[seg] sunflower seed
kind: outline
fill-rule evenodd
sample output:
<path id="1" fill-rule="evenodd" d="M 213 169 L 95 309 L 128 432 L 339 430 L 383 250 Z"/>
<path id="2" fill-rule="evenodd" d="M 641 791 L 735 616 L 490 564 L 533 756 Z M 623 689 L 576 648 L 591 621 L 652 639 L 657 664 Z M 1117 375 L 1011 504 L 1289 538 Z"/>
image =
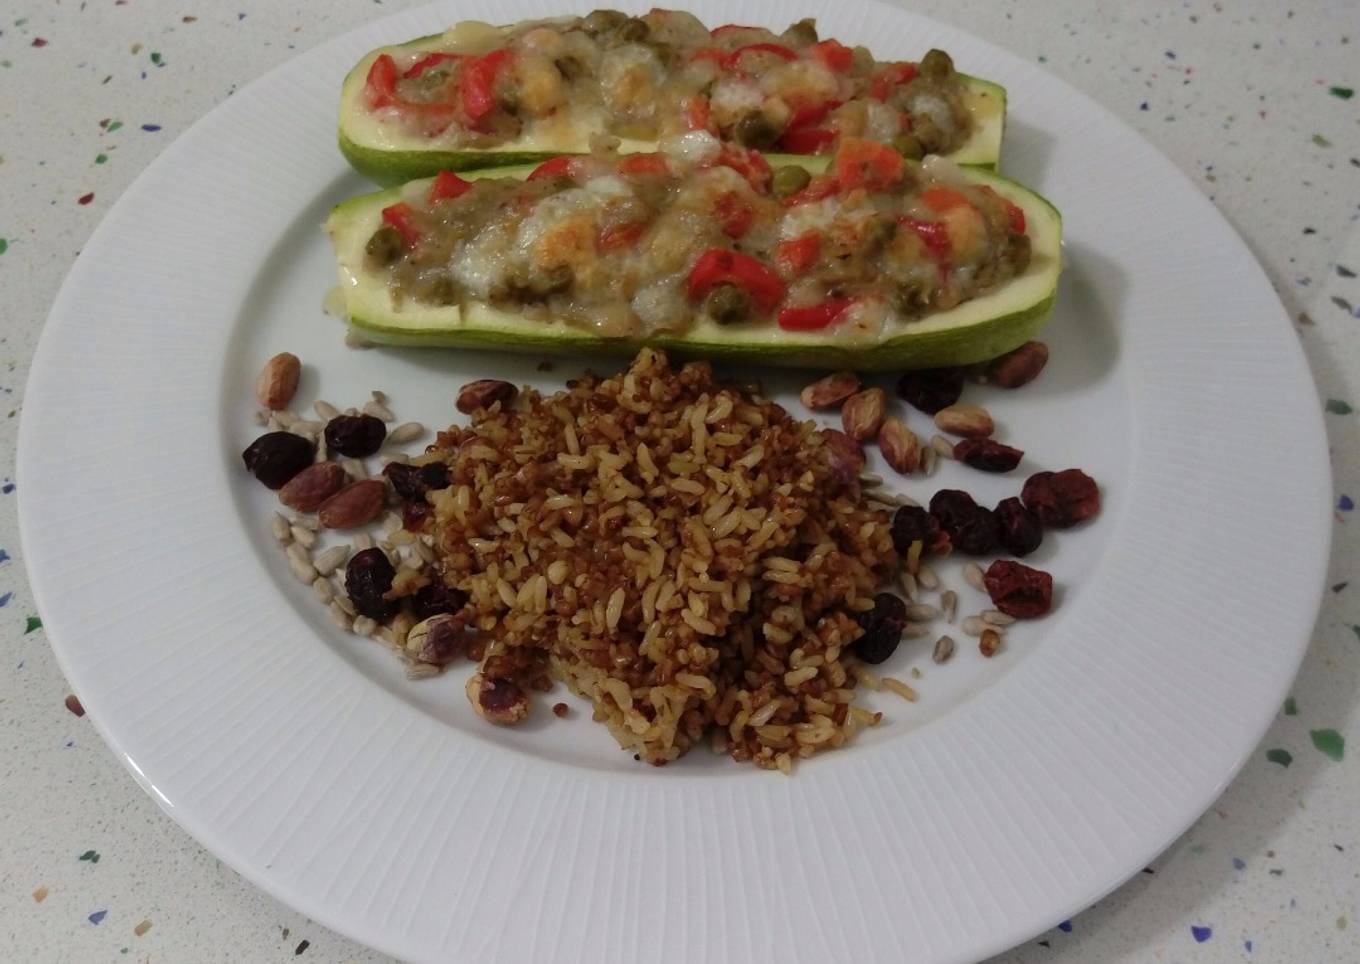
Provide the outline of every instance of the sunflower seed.
<path id="1" fill-rule="evenodd" d="M 954 639 L 948 635 L 942 635 L 935 643 L 932 653 L 932 660 L 938 664 L 942 664 L 948 661 L 954 653 L 956 645 Z"/>
<path id="2" fill-rule="evenodd" d="M 332 601 L 328 608 L 331 616 L 336 625 L 343 630 L 348 631 L 352 628 L 351 617 L 339 603 L 338 601 Z"/>
<path id="3" fill-rule="evenodd" d="M 309 529 L 295 525 L 291 527 L 291 534 L 295 543 L 309 550 L 316 542 L 317 536 L 315 532 Z"/>
<path id="4" fill-rule="evenodd" d="M 961 624 L 961 628 L 963 632 L 970 636 L 978 637 L 988 628 L 979 616 L 973 615 L 965 618 Z"/>
<path id="5" fill-rule="evenodd" d="M 376 631 L 378 627 L 376 622 L 369 617 L 363 616 L 359 616 L 354 620 L 353 627 L 353 631 L 358 635 L 365 637 L 371 637 Z"/>
<path id="6" fill-rule="evenodd" d="M 940 614 L 939 610 L 935 607 L 924 603 L 916 603 L 907 607 L 907 618 L 912 621 L 919 622 L 927 622 L 937 619 Z"/>
<path id="7" fill-rule="evenodd" d="M 882 680 L 883 687 L 893 692 L 905 700 L 912 702 L 917 701 L 918 695 L 914 689 L 904 682 L 892 677 L 883 677 Z"/>
<path id="8" fill-rule="evenodd" d="M 383 457 L 383 462 L 384 466 L 395 463 L 400 464 L 409 464 L 410 458 L 406 453 L 394 453 Z M 388 435 L 389 441 L 392 436 Z"/>
<path id="9" fill-rule="evenodd" d="M 357 614 L 357 610 L 351 599 L 341 590 L 335 595 L 334 605 L 338 606 L 345 614 L 352 618 Z"/>
<path id="10" fill-rule="evenodd" d="M 980 591 L 985 591 L 985 582 L 983 570 L 976 562 L 968 562 L 964 567 L 963 572 L 966 582 L 971 586 Z"/>
<path id="11" fill-rule="evenodd" d="M 394 444 L 403 444 L 411 442 L 423 435 L 425 430 L 423 425 L 418 422 L 407 422 L 397 426 L 387 435 L 387 442 Z"/>
<path id="12" fill-rule="evenodd" d="M 394 414 L 384 405 L 380 402 L 375 400 L 364 404 L 362 408 L 363 414 L 378 418 L 384 422 L 391 422 L 395 420 Z"/>
<path id="13" fill-rule="evenodd" d="M 932 474 L 937 466 L 939 456 L 933 447 L 928 447 L 921 451 L 920 460 L 920 465 L 922 473 L 927 476 Z"/>
<path id="14" fill-rule="evenodd" d="M 917 572 L 916 576 L 919 583 L 923 588 L 933 591 L 939 587 L 939 580 L 933 569 L 927 565 L 921 564 Z"/>
<path id="15" fill-rule="evenodd" d="M 931 438 L 931 447 L 940 458 L 952 459 L 953 455 L 953 446 L 951 442 L 942 435 L 936 434 Z"/>
<path id="16" fill-rule="evenodd" d="M 904 626 L 902 633 L 902 638 L 909 639 L 914 639 L 921 638 L 927 635 L 930 631 L 928 626 L 917 623 L 907 622 Z"/>
<path id="17" fill-rule="evenodd" d="M 317 579 L 318 575 L 314 567 L 307 560 L 295 557 L 290 555 L 289 560 L 290 568 L 295 577 L 301 582 L 310 586 Z"/>
<path id="18" fill-rule="evenodd" d="M 369 476 L 367 470 L 362 460 L 351 458 L 346 458 L 339 463 L 354 480 L 366 480 Z"/>
<path id="19" fill-rule="evenodd" d="M 407 667 L 406 672 L 407 679 L 414 680 L 427 678 L 439 675 L 441 671 L 441 667 L 434 664 L 421 662 L 414 662 Z"/>
<path id="20" fill-rule="evenodd" d="M 273 431 L 281 431 L 283 427 L 272 413 L 265 424 L 265 428 L 272 432 Z"/>
<path id="21" fill-rule="evenodd" d="M 329 576 L 347 561 L 350 550 L 348 545 L 341 544 L 332 546 L 324 550 L 314 559 L 312 564 L 321 575 Z"/>
<path id="22" fill-rule="evenodd" d="M 314 403 L 313 407 L 318 416 L 325 421 L 329 421 L 340 414 L 339 410 L 329 402 L 322 400 L 318 400 Z"/>
<path id="23" fill-rule="evenodd" d="M 386 393 L 380 390 L 371 390 L 370 395 L 372 400 L 380 404 L 387 404 L 389 398 Z"/>
<path id="24" fill-rule="evenodd" d="M 313 532 L 319 531 L 320 527 L 320 522 L 317 517 L 310 515 L 298 514 L 292 518 L 291 523 L 293 526 L 303 528 Z"/>
<path id="25" fill-rule="evenodd" d="M 284 429 L 290 429 L 299 419 L 297 415 L 291 411 L 284 409 L 272 412 L 274 418 Z"/>
<path id="26" fill-rule="evenodd" d="M 372 548 L 374 544 L 372 536 L 367 532 L 357 534 L 353 540 L 354 549 L 361 550 Z"/>
<path id="27" fill-rule="evenodd" d="M 331 584 L 323 577 L 319 576 L 312 584 L 313 595 L 320 603 L 327 604 L 334 598 L 334 590 Z"/>
<path id="28" fill-rule="evenodd" d="M 903 568 L 900 574 L 900 579 L 904 594 L 909 600 L 916 601 L 918 594 L 918 589 L 916 577 Z"/>
<path id="29" fill-rule="evenodd" d="M 271 519 L 271 531 L 276 540 L 286 545 L 291 539 L 291 531 L 289 523 L 286 517 L 281 514 L 276 512 Z"/>
<path id="30" fill-rule="evenodd" d="M 946 590 L 941 595 L 941 604 L 945 620 L 950 623 L 953 623 L 957 612 L 957 605 L 958 597 L 956 592 L 952 590 Z"/>
<path id="31" fill-rule="evenodd" d="M 981 615 L 982 620 L 990 625 L 998 627 L 1006 627 L 1011 625 L 1016 621 L 1014 617 L 997 610 L 992 609 L 983 611 Z"/>

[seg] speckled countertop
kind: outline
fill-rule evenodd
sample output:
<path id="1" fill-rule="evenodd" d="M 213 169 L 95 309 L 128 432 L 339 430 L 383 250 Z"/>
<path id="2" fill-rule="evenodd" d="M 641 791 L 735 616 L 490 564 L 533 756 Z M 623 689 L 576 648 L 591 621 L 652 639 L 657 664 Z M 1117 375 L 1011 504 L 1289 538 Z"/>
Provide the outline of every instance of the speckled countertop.
<path id="1" fill-rule="evenodd" d="M 1360 961 L 1360 545 L 1353 498 L 1360 498 L 1360 95 L 1360 6 L 1350 0 L 1106 3 L 921 0 L 913 7 L 1005 45 L 1086 90 L 1158 145 L 1216 202 L 1255 250 L 1287 307 L 1314 367 L 1334 451 L 1336 532 L 1324 608 L 1294 693 L 1240 777 L 1194 827 L 1133 881 L 1073 920 L 996 960 L 1008 962 L 1325 962 Z M 271 900 L 201 849 L 145 796 L 78 713 L 49 650 L 27 587 L 16 531 L 13 456 L 27 367 L 52 297 L 88 234 L 126 186 L 179 132 L 241 85 L 303 48 L 408 3 L 378 0 L 205 3 L 188 0 L 10 0 L 0 12 L 0 407 L 0 564 L 0 940 L 3 961 L 386 961 Z"/>

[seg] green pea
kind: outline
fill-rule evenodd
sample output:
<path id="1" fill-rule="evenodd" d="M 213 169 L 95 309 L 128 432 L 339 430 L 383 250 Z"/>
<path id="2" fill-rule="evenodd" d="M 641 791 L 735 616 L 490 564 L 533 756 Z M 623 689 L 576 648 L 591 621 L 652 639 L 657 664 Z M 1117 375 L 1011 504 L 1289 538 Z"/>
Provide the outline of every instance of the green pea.
<path id="1" fill-rule="evenodd" d="M 756 149 L 766 149 L 774 145 L 782 133 L 762 112 L 752 111 L 742 116 L 734 127 L 734 138 L 744 146 Z"/>
<path id="2" fill-rule="evenodd" d="M 774 194 L 779 197 L 786 197 L 795 193 L 807 186 L 810 181 L 811 177 L 807 170 L 797 165 L 786 165 L 778 168 L 773 172 L 772 183 L 772 189 Z"/>
<path id="3" fill-rule="evenodd" d="M 784 38 L 796 44 L 809 45 L 817 43 L 819 39 L 814 18 L 804 18 L 790 26 L 784 33 Z"/>
<path id="4" fill-rule="evenodd" d="M 955 70 L 951 57 L 944 51 L 937 49 L 930 49 L 922 59 L 919 66 L 920 72 L 924 77 L 936 80 L 944 80 L 951 76 Z"/>

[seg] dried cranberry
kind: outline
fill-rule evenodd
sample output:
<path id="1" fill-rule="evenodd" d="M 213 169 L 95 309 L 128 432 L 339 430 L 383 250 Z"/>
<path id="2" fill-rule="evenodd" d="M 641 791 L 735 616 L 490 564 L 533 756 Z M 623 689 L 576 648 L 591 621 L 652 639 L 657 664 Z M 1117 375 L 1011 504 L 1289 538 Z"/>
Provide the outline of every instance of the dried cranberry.
<path id="1" fill-rule="evenodd" d="M 904 555 L 909 552 L 913 543 L 920 542 L 923 549 L 928 550 L 936 545 L 940 530 L 938 520 L 924 508 L 917 506 L 903 506 L 898 508 L 892 520 L 891 533 L 894 545 L 898 552 Z"/>
<path id="2" fill-rule="evenodd" d="M 899 380 L 896 387 L 897 394 L 911 405 L 921 411 L 931 415 L 957 402 L 963 392 L 964 376 L 962 369 L 952 368 L 938 368 L 906 372 Z"/>
<path id="3" fill-rule="evenodd" d="M 965 438 L 956 443 L 953 450 L 954 458 L 976 469 L 996 473 L 1007 472 L 1015 468 L 1023 458 L 1023 451 L 988 438 L 975 439 Z"/>
<path id="4" fill-rule="evenodd" d="M 1043 527 L 1038 517 L 1026 509 L 1019 498 L 1011 497 L 1000 502 L 994 511 L 999 527 L 999 543 L 1007 552 L 1018 557 L 1024 557 L 1039 547 L 1043 537 Z"/>
<path id="5" fill-rule="evenodd" d="M 436 615 L 457 613 L 465 607 L 468 597 L 464 591 L 441 584 L 431 584 L 421 588 L 411 598 L 413 615 L 420 621 Z"/>
<path id="6" fill-rule="evenodd" d="M 1052 578 L 1050 574 L 1010 560 L 997 560 L 990 565 L 984 576 L 986 589 L 994 605 L 1002 612 L 1017 618 L 1031 618 L 1041 616 L 1050 610 L 1052 599 Z"/>
<path id="7" fill-rule="evenodd" d="M 961 490 L 944 489 L 937 491 L 931 499 L 929 505 L 929 513 L 936 518 L 942 528 L 948 531 L 963 521 L 970 512 L 978 506 L 971 495 Z"/>
<path id="8" fill-rule="evenodd" d="M 889 593 L 880 593 L 875 596 L 873 609 L 856 614 L 856 620 L 863 630 L 863 635 L 853 644 L 858 657 L 866 663 L 877 664 L 884 662 L 894 653 L 900 642 L 907 620 L 906 604 L 899 598 Z"/>
<path id="9" fill-rule="evenodd" d="M 288 432 L 276 431 L 260 436 L 245 449 L 242 455 L 246 468 L 268 487 L 277 490 L 314 462 L 315 445 L 305 438 Z"/>
<path id="10" fill-rule="evenodd" d="M 383 470 L 399 497 L 408 502 L 422 502 L 425 494 L 429 490 L 447 488 L 450 483 L 447 463 L 437 462 L 418 466 L 394 462 L 388 464 Z"/>
<path id="11" fill-rule="evenodd" d="M 1040 472 L 1030 477 L 1023 486 L 1021 497 L 1026 507 L 1037 516 L 1044 525 L 1056 528 L 1068 528 L 1095 515 L 1100 509 L 1100 493 L 1095 481 L 1079 469 L 1072 468 L 1058 472 Z"/>
<path id="12" fill-rule="evenodd" d="M 350 457 L 365 457 L 377 451 L 386 437 L 386 427 L 381 419 L 367 414 L 352 415 L 339 415 L 329 421 L 325 428 L 325 440 L 329 450 Z"/>
<path id="13" fill-rule="evenodd" d="M 402 505 L 402 526 L 408 531 L 414 533 L 421 532 L 427 520 L 433 513 L 432 507 L 425 501 L 407 502 Z"/>
<path id="14" fill-rule="evenodd" d="M 397 612 L 397 603 L 384 599 L 384 595 L 392 588 L 395 572 L 393 565 L 382 550 L 376 547 L 359 551 L 350 560 L 346 569 L 345 585 L 347 594 L 360 614 L 379 621 L 387 620 Z"/>
<path id="15" fill-rule="evenodd" d="M 993 552 L 999 543 L 1000 531 L 998 520 L 992 511 L 982 506 L 977 506 L 965 514 L 948 533 L 951 544 L 961 552 L 974 556 L 982 556 Z"/>

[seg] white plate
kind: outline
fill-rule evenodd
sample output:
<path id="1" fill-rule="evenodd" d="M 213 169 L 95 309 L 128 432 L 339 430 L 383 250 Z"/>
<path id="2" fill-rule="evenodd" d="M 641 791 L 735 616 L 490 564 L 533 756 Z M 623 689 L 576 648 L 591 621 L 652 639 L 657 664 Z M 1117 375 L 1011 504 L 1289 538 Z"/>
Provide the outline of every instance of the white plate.
<path id="1" fill-rule="evenodd" d="M 561 723 L 540 707 L 535 724 L 508 733 L 476 723 L 460 693 L 462 674 L 410 684 L 378 645 L 341 635 L 289 573 L 266 528 L 272 496 L 242 472 L 252 380 L 265 356 L 286 347 L 308 362 L 300 399 L 357 403 L 382 386 L 403 416 L 443 425 L 458 384 L 484 374 L 558 385 L 578 364 L 564 359 L 550 376 L 502 355 L 346 350 L 320 303 L 333 275 L 319 225 L 331 203 L 363 189 L 333 146 L 338 81 L 362 52 L 470 17 L 504 21 L 561 11 L 538 0 L 445 3 L 386 19 L 308 52 L 239 92 L 178 139 L 121 198 L 86 246 L 54 306 L 30 378 L 19 452 L 20 519 L 35 592 L 61 664 L 110 746 L 188 832 L 259 886 L 341 932 L 399 956 L 428 961 L 937 961 L 973 959 L 1020 941 L 1103 895 L 1150 859 L 1212 802 L 1252 750 L 1293 675 L 1314 618 L 1328 539 L 1328 465 L 1314 390 L 1285 314 L 1250 254 L 1210 203 L 1158 153 L 1081 94 L 1015 57 L 949 27 L 867 2 L 839 3 L 820 16 L 824 33 L 906 57 L 940 44 L 967 71 L 1005 83 L 1012 99 L 1004 169 L 1049 196 L 1065 213 L 1068 263 L 1051 329 L 1052 362 L 1042 379 L 1020 393 L 969 392 L 1001 414 L 1003 435 L 1028 450 L 1025 470 L 1081 466 L 1104 483 L 1105 509 L 1094 525 L 1051 536 L 1038 557 L 1062 586 L 1053 616 L 1012 632 L 1001 655 L 985 661 L 965 636 L 951 665 L 931 665 L 926 642 L 905 645 L 886 670 L 924 669 L 917 705 L 877 700 L 889 723 L 785 778 L 698 754 L 662 771 L 636 766 L 584 712 Z M 788 23 L 794 9 L 771 0 L 693 3 L 706 22 Z M 951 466 L 912 493 L 958 484 L 993 499 L 1015 492 L 1024 476 L 987 477 Z M 983 601 L 946 567 L 967 613 Z"/>

